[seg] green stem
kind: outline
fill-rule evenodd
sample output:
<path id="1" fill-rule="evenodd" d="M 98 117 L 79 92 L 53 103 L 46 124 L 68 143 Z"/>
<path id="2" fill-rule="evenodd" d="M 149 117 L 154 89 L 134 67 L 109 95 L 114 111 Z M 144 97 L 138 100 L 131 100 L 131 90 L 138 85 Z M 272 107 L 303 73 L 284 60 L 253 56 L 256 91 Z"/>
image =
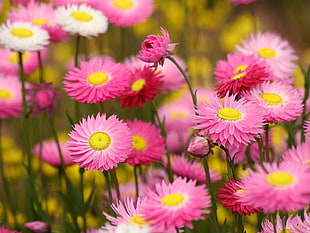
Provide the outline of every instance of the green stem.
<path id="1" fill-rule="evenodd" d="M 26 98 L 26 94 L 25 81 L 25 77 L 23 65 L 23 60 L 22 55 L 24 55 L 20 52 L 18 52 L 19 60 L 19 65 L 20 71 L 19 71 L 21 83 L 22 85 L 22 98 L 23 114 L 24 118 L 26 118 L 28 117 L 28 113 L 27 108 L 28 108 Z"/>
<path id="2" fill-rule="evenodd" d="M 234 162 L 232 158 L 231 160 L 231 157 L 227 148 L 223 146 L 219 147 L 224 151 L 226 156 L 227 170 L 229 180 L 233 178 L 235 181 L 236 179 L 234 169 Z"/>
<path id="3" fill-rule="evenodd" d="M 136 196 L 138 199 L 139 195 L 139 187 L 138 180 L 137 169 L 137 165 L 133 167 L 134 174 L 135 186 Z"/>
<path id="4" fill-rule="evenodd" d="M 37 55 L 39 64 L 39 82 L 42 84 L 44 80 L 43 76 L 44 76 L 43 66 L 42 61 L 41 51 L 37 51 Z"/>
<path id="5" fill-rule="evenodd" d="M 103 171 L 103 174 L 105 178 L 107 187 L 108 188 L 108 192 L 109 202 L 111 206 L 113 203 L 113 199 L 112 192 L 111 183 L 109 175 L 107 171 Z"/>
<path id="6" fill-rule="evenodd" d="M 197 99 L 196 95 L 193 90 L 189 79 L 186 73 L 176 61 L 173 57 L 169 56 L 167 58 L 174 63 L 179 70 L 183 76 L 185 80 L 190 91 L 190 92 L 192 99 L 195 109 L 196 109 L 197 103 Z"/>
<path id="7" fill-rule="evenodd" d="M 212 205 L 212 209 L 211 216 L 213 219 L 216 231 L 216 233 L 218 233 L 220 232 L 218 222 L 217 213 L 217 209 L 215 195 L 212 189 L 211 181 L 210 176 L 209 168 L 208 164 L 207 157 L 205 157 L 201 160 L 203 160 L 203 164 L 205 172 L 206 178 L 206 186 L 210 193 Z"/>
<path id="8" fill-rule="evenodd" d="M 111 170 L 112 174 L 114 183 L 117 196 L 117 199 L 120 200 L 121 198 L 119 187 L 119 184 L 117 176 L 116 169 L 115 168 Z"/>
<path id="9" fill-rule="evenodd" d="M 83 229 L 84 233 L 87 233 L 87 229 L 86 212 L 84 202 L 85 202 L 84 193 L 84 174 L 85 170 L 82 168 L 80 168 L 80 189 L 81 195 L 82 207 L 83 207 L 82 211 L 83 225 Z"/>
<path id="10" fill-rule="evenodd" d="M 270 162 L 270 155 L 269 140 L 269 124 L 267 124 L 264 126 L 265 130 L 265 158 L 267 162 Z"/>

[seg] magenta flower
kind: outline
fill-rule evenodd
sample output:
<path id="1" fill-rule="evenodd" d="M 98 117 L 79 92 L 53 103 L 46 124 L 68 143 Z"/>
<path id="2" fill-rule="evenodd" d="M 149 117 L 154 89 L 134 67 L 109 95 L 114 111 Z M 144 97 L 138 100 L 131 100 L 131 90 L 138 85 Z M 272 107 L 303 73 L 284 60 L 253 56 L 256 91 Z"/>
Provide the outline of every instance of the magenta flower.
<path id="1" fill-rule="evenodd" d="M 140 53 L 137 57 L 141 60 L 148 63 L 153 63 L 156 68 L 158 64 L 163 66 L 164 62 L 164 59 L 173 54 L 171 51 L 175 49 L 177 43 L 170 43 L 170 37 L 168 33 L 165 29 L 161 28 L 161 33 L 162 31 L 163 36 L 157 35 L 148 35 L 146 39 L 142 42 Z"/>

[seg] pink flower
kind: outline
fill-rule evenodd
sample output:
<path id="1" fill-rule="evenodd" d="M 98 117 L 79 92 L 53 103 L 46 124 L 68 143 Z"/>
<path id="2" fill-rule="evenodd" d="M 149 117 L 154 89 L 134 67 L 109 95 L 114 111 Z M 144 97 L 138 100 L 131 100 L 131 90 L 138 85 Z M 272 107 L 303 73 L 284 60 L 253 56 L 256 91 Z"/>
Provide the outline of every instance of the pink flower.
<path id="1" fill-rule="evenodd" d="M 155 226 L 160 224 L 164 225 L 166 229 L 173 228 L 180 228 L 184 226 L 191 228 L 193 228 L 192 221 L 203 219 L 205 218 L 201 215 L 211 212 L 205 208 L 210 207 L 210 199 L 204 186 L 196 186 L 196 182 L 191 180 L 187 181 L 181 178 L 176 178 L 173 183 L 165 183 L 164 181 L 156 184 L 154 191 L 150 190 L 146 193 L 147 200 L 142 203 L 142 212 L 146 221 L 152 221 L 150 225 Z"/>
<path id="2" fill-rule="evenodd" d="M 206 137 L 199 135 L 195 135 L 190 142 L 188 147 L 187 152 L 191 155 L 195 157 L 204 157 L 208 155 L 209 154 L 213 154 L 212 148 L 213 146 L 210 141 Z"/>
<path id="3" fill-rule="evenodd" d="M 190 128 L 189 128 L 185 130 L 182 129 L 178 130 L 171 130 L 167 131 L 167 135 L 166 142 L 168 150 L 174 153 L 180 154 L 186 151 L 188 145 L 187 144 L 192 132 Z"/>
<path id="4" fill-rule="evenodd" d="M 54 88 L 52 83 L 35 84 L 34 82 L 29 90 L 28 88 L 27 90 L 28 94 L 30 97 L 29 102 L 33 107 L 33 114 L 36 115 L 45 110 L 47 111 L 47 113 L 51 114 L 56 106 L 57 106 L 59 102 L 57 101 L 62 97 L 60 96 L 58 88 Z"/>
<path id="5" fill-rule="evenodd" d="M 14 231 L 7 228 L 2 225 L 0 228 L 0 233 L 22 233 L 20 232 Z"/>
<path id="6" fill-rule="evenodd" d="M 74 5 L 79 5 L 86 4 L 90 6 L 95 9 L 100 10 L 102 10 L 103 6 L 102 2 L 104 1 L 100 0 L 53 0 L 54 3 L 59 6 Z"/>
<path id="7" fill-rule="evenodd" d="M 40 221 L 34 221 L 32 222 L 28 222 L 24 224 L 25 227 L 31 231 L 35 233 L 49 233 L 50 231 L 50 227 L 47 223 Z"/>
<path id="8" fill-rule="evenodd" d="M 308 139 L 306 142 L 299 144 L 287 150 L 282 157 L 283 162 L 288 162 L 292 164 L 295 164 L 304 165 L 310 170 L 309 163 L 310 165 L 310 153 L 309 155 L 310 147 L 310 142 Z"/>
<path id="9" fill-rule="evenodd" d="M 173 54 L 171 51 L 175 49 L 177 43 L 170 43 L 170 37 L 168 33 L 165 29 L 161 28 L 161 33 L 162 31 L 163 36 L 157 35 L 148 35 L 146 40 L 143 41 L 141 46 L 140 55 L 137 56 L 139 59 L 147 63 L 153 63 L 156 68 L 158 64 L 163 66 L 164 62 L 164 59 Z"/>
<path id="10" fill-rule="evenodd" d="M 283 220 L 278 216 L 277 215 L 276 222 L 276 232 L 283 233 L 288 233 L 292 232 L 297 233 L 305 233 L 309 231 L 305 230 L 298 230 L 299 224 L 303 223 L 301 222 L 303 221 L 299 218 L 301 217 L 297 215 L 296 217 L 290 216 L 289 217 L 283 225 Z M 258 232 L 261 233 L 274 233 L 274 224 L 267 219 L 262 223 L 262 231 Z"/>
<path id="11" fill-rule="evenodd" d="M 128 128 L 127 124 L 117 118 L 116 115 L 111 115 L 108 119 L 105 114 L 101 115 L 99 114 L 95 117 L 89 115 L 87 119 L 83 118 L 81 122 L 73 126 L 73 130 L 69 134 L 70 138 L 67 142 L 67 147 L 72 159 L 75 163 L 79 163 L 81 167 L 87 170 L 108 170 L 116 167 L 118 163 L 123 162 L 127 159 L 130 152 L 131 152 L 132 140 L 130 129 Z"/>
<path id="12" fill-rule="evenodd" d="M 305 132 L 305 136 L 309 138 L 310 136 L 310 120 L 306 120 L 308 121 L 305 121 L 305 126 L 304 124 Z"/>
<path id="13" fill-rule="evenodd" d="M 161 137 L 160 131 L 156 126 L 151 124 L 152 123 L 144 122 L 135 119 L 134 121 L 127 121 L 127 124 L 130 129 L 132 133 L 133 141 L 132 150 L 127 159 L 126 158 L 126 162 L 133 166 L 141 164 L 147 166 L 152 162 L 156 162 L 160 160 L 164 155 L 166 151 L 165 148 L 165 138 Z"/>

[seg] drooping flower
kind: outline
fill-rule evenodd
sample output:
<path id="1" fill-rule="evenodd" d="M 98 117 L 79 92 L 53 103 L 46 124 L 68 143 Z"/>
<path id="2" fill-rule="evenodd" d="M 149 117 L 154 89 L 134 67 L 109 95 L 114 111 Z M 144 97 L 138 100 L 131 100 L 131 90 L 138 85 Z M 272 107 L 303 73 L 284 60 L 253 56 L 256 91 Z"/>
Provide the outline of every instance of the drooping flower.
<path id="1" fill-rule="evenodd" d="M 33 109 L 33 114 L 36 115 L 45 110 L 46 110 L 48 114 L 51 114 L 56 106 L 57 106 L 59 102 L 57 101 L 62 97 L 60 96 L 58 88 L 53 87 L 53 83 L 47 83 L 37 84 L 33 83 L 31 87 L 27 90 L 27 93 L 29 97 L 29 103 L 32 105 Z"/>
<path id="2" fill-rule="evenodd" d="M 244 204 L 238 201 L 239 200 L 239 196 L 242 196 L 243 190 L 238 186 L 240 186 L 240 182 L 232 179 L 228 182 L 223 182 L 225 186 L 226 187 L 220 188 L 219 188 L 217 196 L 224 207 L 228 209 L 232 210 L 233 213 L 237 213 L 243 215 L 250 215 L 255 213 L 259 213 L 262 211 L 258 208 L 255 208 L 249 205 Z"/>
<path id="3" fill-rule="evenodd" d="M 215 73 L 214 73 L 218 82 L 216 85 L 216 89 L 218 94 L 221 98 L 225 97 L 227 94 L 230 95 L 238 94 L 240 92 L 258 84 L 272 79 L 271 72 L 266 62 L 261 60 L 257 58 L 253 55 L 233 54 L 227 54 L 227 61 L 223 60 L 218 61 L 216 66 Z"/>
<path id="4" fill-rule="evenodd" d="M 74 67 L 68 71 L 63 82 L 65 86 L 65 90 L 69 96 L 78 101 L 84 103 L 98 103 L 103 101 L 112 99 L 121 95 L 124 91 L 129 85 L 130 76 L 132 75 L 130 71 L 124 65 L 110 61 L 109 60 L 104 62 L 103 60 L 98 58 L 94 58 L 87 62 L 81 62 L 79 68 Z"/>
<path id="5" fill-rule="evenodd" d="M 42 49 L 49 44 L 49 35 L 47 31 L 43 29 L 36 25 L 32 25 L 32 23 L 28 22 L 18 22 L 20 21 L 13 22 L 7 21 L 1 25 L 0 30 L 0 44 L 4 47 L 11 50 L 21 52 L 38 51 Z"/>
<path id="6" fill-rule="evenodd" d="M 127 159 L 126 158 L 126 162 L 133 166 L 141 164 L 147 166 L 152 162 L 156 162 L 160 160 L 164 155 L 166 151 L 165 148 L 165 138 L 161 137 L 159 128 L 152 124 L 147 122 L 143 122 L 139 120 L 135 119 L 134 121 L 127 121 L 127 124 L 131 131 L 133 139 L 132 150 Z"/>
<path id="7" fill-rule="evenodd" d="M 132 26 L 141 22 L 147 19 L 152 13 L 154 9 L 153 0 L 107 0 L 101 2 L 103 12 L 107 17 L 110 23 L 123 27 L 127 27 Z"/>
<path id="8" fill-rule="evenodd" d="M 166 58 L 174 53 L 170 52 L 175 49 L 177 43 L 170 43 L 170 38 L 169 34 L 165 29 L 161 28 L 162 36 L 160 35 L 148 35 L 146 39 L 142 42 L 141 47 L 140 53 L 137 57 L 141 60 L 147 63 L 153 63 L 156 68 L 158 64 L 163 66 L 165 58 Z"/>
<path id="9" fill-rule="evenodd" d="M 34 233 L 49 233 L 51 230 L 49 224 L 45 222 L 39 221 L 31 221 L 33 222 L 28 222 L 24 224 L 25 227 Z"/>
<path id="10" fill-rule="evenodd" d="M 294 51 L 288 42 L 280 37 L 278 34 L 266 32 L 267 33 L 259 33 L 253 34 L 249 37 L 243 40 L 239 46 L 236 46 L 236 50 L 241 53 L 246 55 L 250 55 L 252 54 L 261 59 L 265 60 L 269 66 L 276 80 L 284 80 L 289 78 L 293 72 L 297 65 L 294 63 L 298 58 L 294 53 Z"/>
<path id="11" fill-rule="evenodd" d="M 0 73 L 6 75 L 12 75 L 14 76 L 19 74 L 19 61 L 18 52 L 12 51 L 9 49 L 4 48 L 0 48 L 1 59 L 0 60 Z M 39 67 L 39 63 L 38 56 L 37 52 L 26 52 L 22 54 L 23 64 L 24 73 L 27 75 L 32 73 Z M 47 55 L 47 51 L 48 50 L 44 49 L 40 51 L 41 58 L 43 63 L 46 59 Z"/>
<path id="12" fill-rule="evenodd" d="M 53 140 L 45 140 L 40 143 L 38 143 L 34 146 L 33 150 L 33 154 L 39 158 L 44 162 L 49 164 L 55 167 L 61 167 L 62 165 L 62 158 L 63 160 L 63 165 L 65 166 L 69 166 L 75 163 L 73 161 L 68 151 L 66 143 L 61 141 L 59 143 L 60 148 L 61 152 L 61 156 L 59 153 L 58 147 L 57 143 Z"/>
<path id="13" fill-rule="evenodd" d="M 87 119 L 83 118 L 81 122 L 73 126 L 73 130 L 69 134 L 70 138 L 67 142 L 67 147 L 72 159 L 75 163 L 79 163 L 81 167 L 87 170 L 108 170 L 116 167 L 118 163 L 123 162 L 127 159 L 131 149 L 132 141 L 131 133 L 126 123 L 123 122 L 116 117 L 116 115 L 111 115 L 108 119 L 105 114 L 101 115 L 99 113 L 96 117 L 92 116 L 88 116 Z"/>
<path id="14" fill-rule="evenodd" d="M 250 205 L 256 208 L 262 208 L 264 213 L 269 214 L 278 211 L 284 212 L 297 211 L 305 208 L 310 201 L 310 188 L 306 184 L 310 178 L 310 174 L 306 166 L 284 162 L 283 162 L 278 165 L 275 163 L 264 163 L 263 166 L 258 166 L 256 172 L 250 170 L 248 175 L 244 176 L 240 185 L 240 189 L 244 190 L 239 200 L 244 204 Z"/>
<path id="15" fill-rule="evenodd" d="M 298 90 L 292 86 L 288 85 L 278 82 L 265 82 L 254 87 L 250 90 L 244 93 L 243 96 L 250 102 L 262 108 L 263 109 L 264 119 L 266 122 L 273 123 L 280 121 L 286 122 L 294 120 L 301 115 L 303 108 L 302 99 Z"/>
<path id="16" fill-rule="evenodd" d="M 163 224 L 166 229 L 186 226 L 193 229 L 193 221 L 205 218 L 201 215 L 211 212 L 205 208 L 210 207 L 210 199 L 204 186 L 196 186 L 196 182 L 192 180 L 186 181 L 186 179 L 178 178 L 171 183 L 165 183 L 164 181 L 156 184 L 154 191 L 150 190 L 146 195 L 147 199 L 142 205 L 142 212 L 146 221 L 152 221 L 151 225 Z"/>
<path id="17" fill-rule="evenodd" d="M 85 4 L 79 5 L 75 5 L 71 5 L 63 6 L 59 7 L 56 11 L 57 22 L 61 26 L 63 30 L 71 34 L 78 35 L 86 37 L 96 36 L 107 31 L 108 27 L 108 23 L 106 18 L 101 11 L 95 9 Z"/>
<path id="18" fill-rule="evenodd" d="M 6 76 L 0 75 L 0 106 L 1 104 L 0 113 L 0 119 L 3 119 L 13 117 L 17 117 L 21 115 L 22 109 L 22 87 L 20 82 L 18 78 L 14 76 Z"/>
<path id="19" fill-rule="evenodd" d="M 220 145 L 231 145 L 235 143 L 247 144 L 256 139 L 253 139 L 263 132 L 263 119 L 258 107 L 256 105 L 249 103 L 243 98 L 235 100 L 235 96 L 227 97 L 224 98 L 223 102 L 217 97 L 213 95 L 210 97 L 211 103 L 201 104 L 198 105 L 197 113 L 195 121 L 198 124 L 192 128 L 196 129 L 200 129 L 202 133 L 206 133 L 212 141 L 216 141 Z"/>
<path id="20" fill-rule="evenodd" d="M 156 97 L 159 92 L 159 88 L 162 84 L 162 80 L 163 76 L 158 73 L 154 72 L 150 67 L 144 66 L 143 68 L 139 69 L 132 70 L 132 75 L 129 76 L 129 85 L 122 95 L 118 99 L 119 102 L 122 103 L 122 107 L 127 107 L 129 108 L 136 107 L 140 108 L 146 101 L 149 101 Z"/>
<path id="21" fill-rule="evenodd" d="M 56 15 L 52 4 L 39 4 L 32 1 L 25 5 L 20 5 L 19 4 L 17 8 L 13 8 L 12 11 L 8 13 L 8 18 L 13 22 L 17 21 L 28 22 L 32 23 L 34 25 L 38 25 L 49 33 L 51 43 L 52 42 L 59 42 L 67 40 L 66 33 L 58 24 L 56 21 Z"/>

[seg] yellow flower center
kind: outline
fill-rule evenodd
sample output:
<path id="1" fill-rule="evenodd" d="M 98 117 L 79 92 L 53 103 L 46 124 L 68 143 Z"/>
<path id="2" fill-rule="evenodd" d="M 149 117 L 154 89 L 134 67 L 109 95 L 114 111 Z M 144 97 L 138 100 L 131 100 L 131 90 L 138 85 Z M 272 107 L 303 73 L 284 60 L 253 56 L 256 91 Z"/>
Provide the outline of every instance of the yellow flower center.
<path id="1" fill-rule="evenodd" d="M 308 161 L 303 164 L 307 165 L 310 165 L 310 161 Z"/>
<path id="2" fill-rule="evenodd" d="M 267 182 L 272 185 L 279 187 L 283 187 L 288 186 L 294 183 L 294 177 L 290 174 L 286 172 L 273 172 L 267 176 Z"/>
<path id="3" fill-rule="evenodd" d="M 219 109 L 217 113 L 220 118 L 226 120 L 237 120 L 241 118 L 242 117 L 242 113 L 239 111 L 235 109 L 231 108 L 221 108 L 223 109 Z"/>
<path id="4" fill-rule="evenodd" d="M 76 12 L 72 12 L 71 15 L 73 18 L 79 21 L 86 22 L 91 21 L 93 18 L 94 17 L 86 12 L 80 11 L 74 11 Z"/>
<path id="5" fill-rule="evenodd" d="M 185 199 L 184 195 L 175 193 L 176 194 L 171 194 L 167 195 L 162 198 L 161 203 L 165 206 L 169 207 L 173 207 L 181 204 L 185 201 Z"/>
<path id="6" fill-rule="evenodd" d="M 239 65 L 239 66 L 235 68 L 234 72 L 236 75 L 230 78 L 233 80 L 234 80 L 244 77 L 246 74 L 246 72 L 242 72 L 247 68 L 247 65 Z M 241 72 L 243 73 L 238 73 Z"/>
<path id="7" fill-rule="evenodd" d="M 133 142 L 132 149 L 135 149 L 139 151 L 143 151 L 147 146 L 147 142 L 146 141 L 143 137 L 135 135 L 131 136 L 133 137 Z"/>
<path id="8" fill-rule="evenodd" d="M 132 90 L 133 91 L 139 91 L 143 88 L 145 84 L 145 80 L 144 79 L 140 79 L 136 81 L 132 84 L 131 88 Z"/>
<path id="9" fill-rule="evenodd" d="M 91 74 L 90 74 L 87 79 L 88 83 L 92 84 L 93 85 L 99 85 L 103 84 L 107 82 L 109 76 L 105 73 L 101 72 L 95 72 Z"/>
<path id="10" fill-rule="evenodd" d="M 8 100 L 12 98 L 12 94 L 8 91 L 3 89 L 0 89 L 0 99 L 3 99 Z"/>
<path id="11" fill-rule="evenodd" d="M 134 3 L 130 0 L 115 0 L 113 3 L 115 7 L 122 9 L 128 9 L 132 8 L 133 4 Z"/>
<path id="12" fill-rule="evenodd" d="M 242 195 L 239 194 L 243 192 L 246 190 L 242 189 L 238 189 L 235 193 L 240 197 L 245 197 Z"/>
<path id="13" fill-rule="evenodd" d="M 25 28 L 15 28 L 10 31 L 12 35 L 17 36 L 15 37 L 26 38 L 31 37 L 35 34 L 30 30 Z"/>
<path id="14" fill-rule="evenodd" d="M 295 230 L 289 229 L 285 229 L 278 232 L 279 233 L 292 233 L 297 231 Z"/>
<path id="15" fill-rule="evenodd" d="M 182 118 L 186 118 L 187 115 L 183 112 L 175 112 L 171 113 L 171 118 L 176 119 Z"/>
<path id="16" fill-rule="evenodd" d="M 15 64 L 19 62 L 19 57 L 17 52 L 12 52 L 12 53 L 9 57 L 9 62 Z M 27 60 L 29 58 L 30 54 L 31 53 L 26 52 L 22 54 L 22 57 L 23 61 Z"/>
<path id="17" fill-rule="evenodd" d="M 40 18 L 37 18 L 32 20 L 32 24 L 37 25 L 42 25 L 46 24 L 50 26 L 51 24 L 48 20 Z"/>
<path id="18" fill-rule="evenodd" d="M 275 53 L 277 52 L 272 49 L 268 48 L 262 48 L 258 50 L 258 55 L 263 58 L 274 58 L 277 54 Z"/>
<path id="19" fill-rule="evenodd" d="M 111 138 L 107 133 L 103 132 L 97 132 L 93 134 L 92 134 L 89 139 L 88 141 L 91 148 L 95 150 L 104 150 L 110 146 L 111 142 Z"/>
<path id="20" fill-rule="evenodd" d="M 269 105 L 276 105 L 284 101 L 282 99 L 279 95 L 271 93 L 264 93 L 260 95 L 260 98 L 264 99 L 268 104 Z"/>
<path id="21" fill-rule="evenodd" d="M 136 215 L 138 216 L 134 216 L 129 219 L 129 222 L 140 226 L 144 226 L 149 225 L 151 221 L 144 221 L 143 216 L 141 215 Z"/>

